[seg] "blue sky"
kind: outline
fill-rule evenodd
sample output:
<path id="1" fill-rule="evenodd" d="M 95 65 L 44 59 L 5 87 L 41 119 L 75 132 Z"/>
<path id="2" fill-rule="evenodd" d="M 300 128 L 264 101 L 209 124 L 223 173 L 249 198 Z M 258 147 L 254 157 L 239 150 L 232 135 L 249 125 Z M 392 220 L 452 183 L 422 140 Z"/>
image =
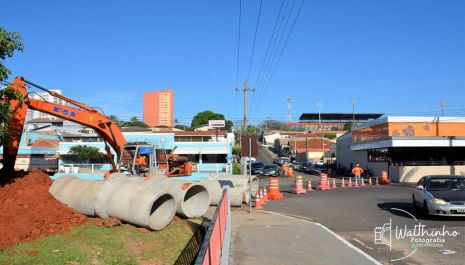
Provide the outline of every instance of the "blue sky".
<path id="1" fill-rule="evenodd" d="M 242 94 L 235 93 L 238 30 L 239 0 L 203 1 L 18 1 L 3 2 L 0 25 L 7 30 L 21 32 L 26 47 L 25 51 L 4 62 L 12 71 L 11 78 L 19 74 L 43 87 L 62 89 L 65 95 L 90 105 L 102 108 L 107 115 L 114 114 L 124 119 L 134 116 L 142 117 L 142 92 L 170 88 L 175 89 L 175 116 L 185 124 L 198 112 L 208 109 L 225 114 L 228 119 L 242 119 Z M 446 114 L 465 116 L 465 0 L 377 0 L 306 0 L 283 55 L 267 88 L 261 83 L 255 84 L 282 0 L 264 0 L 262 8 L 249 84 L 257 89 L 249 98 L 253 124 L 269 118 L 285 121 L 287 112 L 286 97 L 292 96 L 292 118 L 296 121 L 302 112 L 317 112 L 316 103 L 322 102 L 322 112 L 352 112 L 351 99 L 357 99 L 356 112 L 372 112 L 402 115 L 435 114 L 440 112 L 439 101 L 444 99 Z M 242 9 L 239 83 L 240 87 L 247 76 L 260 0 L 242 0 Z M 292 15 L 296 16 L 301 0 L 296 0 Z M 285 0 L 283 6 L 290 10 L 294 0 Z M 285 32 L 291 28 L 292 17 Z"/>

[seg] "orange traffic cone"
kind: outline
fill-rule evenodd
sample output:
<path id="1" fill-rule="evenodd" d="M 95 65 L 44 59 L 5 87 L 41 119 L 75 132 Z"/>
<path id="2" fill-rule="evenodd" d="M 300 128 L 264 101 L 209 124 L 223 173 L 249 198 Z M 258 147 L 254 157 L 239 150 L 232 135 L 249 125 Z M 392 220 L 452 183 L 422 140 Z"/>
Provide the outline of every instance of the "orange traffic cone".
<path id="1" fill-rule="evenodd" d="M 264 202 L 265 202 L 269 201 L 266 186 L 264 189 Z"/>
<path id="2" fill-rule="evenodd" d="M 269 184 L 269 190 L 268 199 L 271 200 L 278 200 L 283 198 L 283 194 L 280 191 L 279 186 L 279 182 L 278 177 L 270 177 Z"/>
<path id="3" fill-rule="evenodd" d="M 329 189 L 329 186 L 327 182 L 328 182 L 327 175 L 326 173 L 321 173 L 320 176 L 319 182 L 320 180 L 320 182 L 317 187 L 318 190 L 325 190 Z"/>
<path id="4" fill-rule="evenodd" d="M 376 184 L 376 186 L 380 186 L 378 178 L 376 178 L 375 186 Z"/>
<path id="5" fill-rule="evenodd" d="M 255 209 L 261 209 L 264 207 L 262 207 L 259 194 L 257 193 L 255 205 Z"/>
<path id="6" fill-rule="evenodd" d="M 365 183 L 363 177 L 361 179 L 361 187 L 365 187 Z"/>
<path id="7" fill-rule="evenodd" d="M 306 192 L 306 191 L 303 187 L 302 176 L 298 176 L 296 177 L 295 186 L 293 190 L 293 193 L 296 194 L 305 194 Z"/>
<path id="8" fill-rule="evenodd" d="M 369 184 L 367 185 L 372 186 L 372 180 L 370 176 L 369 180 Z"/>
<path id="9" fill-rule="evenodd" d="M 264 204 L 266 203 L 264 199 L 264 196 L 263 191 L 261 188 L 259 194 L 261 203 Z"/>
<path id="10" fill-rule="evenodd" d="M 328 188 L 328 189 L 332 189 L 331 188 L 329 177 L 327 180 L 327 184 L 326 184 Z"/>
<path id="11" fill-rule="evenodd" d="M 354 180 L 354 185 L 355 183 L 354 187 L 357 188 L 359 187 L 359 185 L 356 177 Z"/>
<path id="12" fill-rule="evenodd" d="M 341 188 L 345 188 L 346 186 L 344 177 L 342 177 L 342 181 Z"/>
<path id="13" fill-rule="evenodd" d="M 352 179 L 353 178 L 349 177 L 349 182 L 348 187 L 352 187 L 353 186 L 352 183 Z"/>
<path id="14" fill-rule="evenodd" d="M 332 189 L 336 189 L 337 188 L 335 178 L 333 178 L 332 187 Z"/>
<path id="15" fill-rule="evenodd" d="M 312 191 L 312 189 L 311 180 L 308 181 L 307 191 Z"/>

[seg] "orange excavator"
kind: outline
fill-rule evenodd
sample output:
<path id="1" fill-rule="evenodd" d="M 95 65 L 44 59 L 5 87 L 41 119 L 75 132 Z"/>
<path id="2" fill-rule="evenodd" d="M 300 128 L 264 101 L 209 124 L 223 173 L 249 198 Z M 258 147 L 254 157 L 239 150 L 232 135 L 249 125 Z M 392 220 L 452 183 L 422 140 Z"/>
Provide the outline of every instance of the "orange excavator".
<path id="1" fill-rule="evenodd" d="M 112 168 L 112 172 L 123 171 L 127 171 L 133 174 L 140 173 L 136 168 L 136 159 L 139 154 L 148 158 L 148 162 L 142 173 L 146 174 L 157 173 L 163 173 L 168 176 L 183 176 L 190 175 L 192 171 L 192 164 L 185 158 L 176 156 L 171 154 L 167 155 L 164 151 L 146 143 L 126 144 L 126 141 L 120 129 L 112 120 L 101 113 L 95 108 L 86 105 L 35 84 L 21 77 L 16 77 L 11 83 L 11 87 L 19 92 L 23 98 L 22 102 L 18 100 L 10 100 L 10 104 L 13 111 L 13 117 L 9 124 L 7 129 L 11 137 L 9 142 L 4 144 L 3 153 L 3 168 L 4 172 L 12 172 L 14 169 L 15 161 L 18 154 L 20 141 L 28 109 L 36 110 L 45 113 L 86 126 L 94 130 L 101 135 L 104 141 L 108 160 Z M 25 84 L 35 87 L 48 93 L 54 97 L 58 98 L 70 104 L 72 106 L 66 106 L 28 97 L 29 94 Z M 118 165 L 115 164 L 113 156 L 110 149 L 111 145 L 117 157 Z"/>

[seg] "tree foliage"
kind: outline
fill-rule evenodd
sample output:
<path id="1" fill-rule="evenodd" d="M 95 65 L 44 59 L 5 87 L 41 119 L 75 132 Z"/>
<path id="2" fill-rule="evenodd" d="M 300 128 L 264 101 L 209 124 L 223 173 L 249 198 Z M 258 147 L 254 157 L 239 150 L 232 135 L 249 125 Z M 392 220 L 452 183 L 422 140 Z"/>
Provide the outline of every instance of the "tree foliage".
<path id="1" fill-rule="evenodd" d="M 7 58 L 11 58 L 15 51 L 21 51 L 25 48 L 21 41 L 21 37 L 19 33 L 5 31 L 4 29 L 0 27 L 0 88 L 2 87 L 2 83 L 7 79 L 9 74 L 10 74 L 10 70 L 3 65 L 3 61 Z M 0 140 L 2 144 L 10 139 L 10 135 L 8 131 L 7 132 L 7 127 L 12 118 L 12 114 L 13 110 L 11 107 L 10 101 L 17 100 L 20 105 L 23 101 L 23 97 L 18 91 L 7 85 L 0 91 Z"/>
<path id="2" fill-rule="evenodd" d="M 14 32 L 8 32 L 4 30 L 4 29 L 0 27 L 0 81 L 5 81 L 10 73 L 11 73 L 9 69 L 4 66 L 2 61 L 8 58 L 12 57 L 15 51 L 23 51 L 25 45 L 21 41 L 21 34 Z"/>
<path id="3" fill-rule="evenodd" d="M 327 133 L 323 135 L 323 137 L 331 140 L 332 139 L 334 139 L 338 136 L 334 133 Z"/>
<path id="4" fill-rule="evenodd" d="M 200 112 L 195 115 L 192 121 L 191 126 L 192 128 L 196 128 L 200 127 L 204 125 L 208 125 L 209 120 L 225 120 L 225 129 L 229 132 L 231 132 L 233 126 L 233 122 L 229 120 L 226 120 L 224 115 L 219 113 L 215 113 L 211 111 L 207 110 L 207 111 Z"/>
<path id="5" fill-rule="evenodd" d="M 249 135 L 257 135 L 259 133 L 260 129 L 257 127 L 253 125 L 248 125 L 247 128 L 246 133 Z"/>
<path id="6" fill-rule="evenodd" d="M 353 122 L 351 121 L 347 122 L 346 122 L 343 127 L 343 130 L 351 130 L 352 126 L 353 126 Z"/>
<path id="7" fill-rule="evenodd" d="M 99 160 L 105 158 L 105 154 L 100 152 L 98 148 L 90 146 L 82 145 L 77 145 L 79 146 L 74 146 L 70 148 L 70 153 L 76 155 L 79 159 L 88 163 L 91 161 Z"/>
<path id="8" fill-rule="evenodd" d="M 109 118 L 119 126 L 117 127 L 137 127 L 148 128 L 149 126 L 142 121 L 141 121 L 136 117 L 131 117 L 129 121 L 125 121 L 121 120 L 116 116 L 114 115 L 110 115 Z"/>

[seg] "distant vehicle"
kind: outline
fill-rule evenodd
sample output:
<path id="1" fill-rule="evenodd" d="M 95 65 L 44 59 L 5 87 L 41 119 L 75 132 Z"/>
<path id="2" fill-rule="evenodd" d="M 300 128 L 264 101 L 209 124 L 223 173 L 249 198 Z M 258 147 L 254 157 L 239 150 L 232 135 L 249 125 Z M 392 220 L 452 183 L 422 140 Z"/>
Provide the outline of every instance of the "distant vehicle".
<path id="1" fill-rule="evenodd" d="M 263 171 L 264 164 L 263 163 L 258 161 L 259 162 L 252 162 L 251 169 L 251 173 L 254 175 L 261 175 Z"/>
<path id="2" fill-rule="evenodd" d="M 311 174 L 319 176 L 317 175 L 320 175 L 322 173 L 328 173 L 328 169 L 324 166 L 316 164 L 316 165 L 313 166 L 310 171 Z"/>
<path id="3" fill-rule="evenodd" d="M 279 159 L 277 158 L 273 160 L 273 164 L 279 164 Z"/>
<path id="4" fill-rule="evenodd" d="M 261 147 L 264 148 L 270 148 L 273 146 L 269 144 L 262 144 Z"/>
<path id="5" fill-rule="evenodd" d="M 320 160 L 314 164 L 318 165 L 324 165 L 324 161 L 323 160 Z"/>
<path id="6" fill-rule="evenodd" d="M 294 170 L 301 171 L 302 171 L 302 168 L 305 163 L 303 162 L 293 162 L 292 165 Z"/>
<path id="7" fill-rule="evenodd" d="M 309 162 L 305 162 L 307 163 L 303 163 L 301 167 L 300 171 L 307 173 L 311 173 L 313 169 L 313 164 Z"/>
<path id="8" fill-rule="evenodd" d="M 417 208 L 421 208 L 426 215 L 457 216 L 465 216 L 465 176 L 449 175 L 433 175 L 431 176 L 425 176 L 419 180 L 416 187 L 413 191 L 412 196 L 413 205 Z"/>
<path id="9" fill-rule="evenodd" d="M 267 164 L 269 165 L 264 165 L 261 176 L 280 176 L 281 174 L 281 168 L 274 164 Z"/>
<path id="10" fill-rule="evenodd" d="M 279 165 L 283 165 L 285 163 L 290 163 L 290 159 L 287 157 L 280 157 L 279 160 Z"/>

